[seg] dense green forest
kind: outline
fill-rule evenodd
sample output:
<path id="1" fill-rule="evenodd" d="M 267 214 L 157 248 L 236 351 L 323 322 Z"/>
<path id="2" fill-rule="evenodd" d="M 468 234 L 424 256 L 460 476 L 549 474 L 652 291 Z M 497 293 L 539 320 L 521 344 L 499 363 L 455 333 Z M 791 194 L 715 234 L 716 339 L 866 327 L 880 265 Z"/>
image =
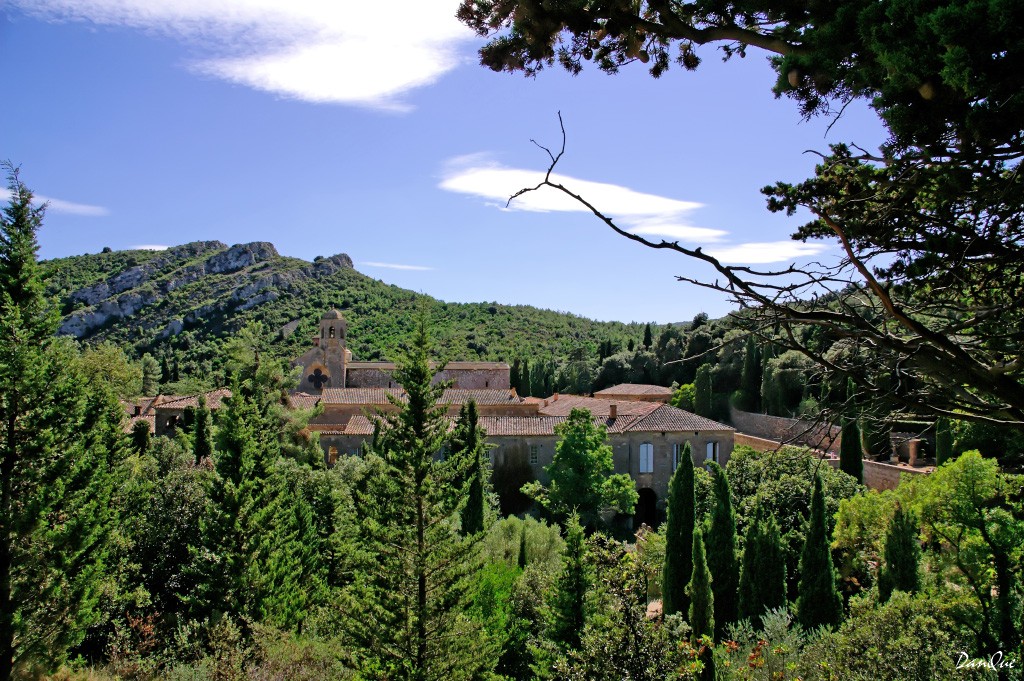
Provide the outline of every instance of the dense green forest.
<path id="1" fill-rule="evenodd" d="M 637 496 L 607 465 L 606 431 L 580 411 L 561 426 L 548 488 L 531 487 L 539 517 L 500 517 L 491 484 L 486 445 L 471 404 L 462 410 L 452 430 L 437 403 L 444 386 L 431 385 L 433 355 L 425 314 L 405 341 L 398 377 L 410 396 L 400 411 L 385 415 L 364 454 L 325 469 L 319 445 L 304 427 L 311 414 L 286 407 L 292 377 L 254 324 L 224 342 L 224 372 L 233 393 L 213 416 L 203 403 L 173 437 L 152 438 L 146 426 L 124 433 L 124 411 L 117 400 L 124 360 L 103 345 L 85 349 L 54 333 L 61 320 L 42 284 L 45 269 L 34 258 L 42 213 L 12 170 L 12 201 L 4 210 L 0 248 L 0 462 L 0 678 L 135 679 L 351 678 L 356 679 L 954 679 L 965 662 L 972 678 L 1020 679 L 1024 542 L 1024 477 L 1007 474 L 974 451 L 951 458 L 933 474 L 905 481 L 894 491 L 873 492 L 803 448 L 764 453 L 737 446 L 726 468 L 697 469 L 686 455 L 671 480 L 667 522 L 624 539 L 615 535 L 606 507 L 628 514 Z M 708 403 L 709 370 L 704 363 L 694 376 L 697 403 Z M 593 475 L 581 481 L 572 461 L 592 461 Z"/>

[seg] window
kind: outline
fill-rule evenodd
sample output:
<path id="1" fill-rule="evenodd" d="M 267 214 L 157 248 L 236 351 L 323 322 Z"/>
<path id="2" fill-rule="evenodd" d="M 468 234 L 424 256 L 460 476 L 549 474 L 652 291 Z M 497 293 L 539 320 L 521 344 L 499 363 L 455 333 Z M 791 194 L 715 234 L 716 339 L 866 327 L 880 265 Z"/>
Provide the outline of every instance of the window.
<path id="1" fill-rule="evenodd" d="M 335 336 L 335 327 L 331 326 L 329 330 L 329 338 L 334 340 Z"/>
<path id="2" fill-rule="evenodd" d="M 333 465 L 336 463 L 338 456 L 338 450 L 336 446 L 330 446 L 328 452 L 328 465 Z"/>
<path id="3" fill-rule="evenodd" d="M 713 441 L 706 444 L 706 461 L 713 461 L 717 463 L 718 459 L 719 449 L 717 441 Z"/>
<path id="4" fill-rule="evenodd" d="M 639 473 L 653 473 L 653 458 L 654 448 L 652 443 L 646 442 L 640 445 L 639 456 Z"/>
<path id="5" fill-rule="evenodd" d="M 672 470 L 673 472 L 678 468 L 680 452 L 681 452 L 681 446 L 678 442 L 672 445 Z"/>
<path id="6" fill-rule="evenodd" d="M 529 460 L 530 464 L 539 464 L 539 445 L 530 445 L 530 456 Z"/>

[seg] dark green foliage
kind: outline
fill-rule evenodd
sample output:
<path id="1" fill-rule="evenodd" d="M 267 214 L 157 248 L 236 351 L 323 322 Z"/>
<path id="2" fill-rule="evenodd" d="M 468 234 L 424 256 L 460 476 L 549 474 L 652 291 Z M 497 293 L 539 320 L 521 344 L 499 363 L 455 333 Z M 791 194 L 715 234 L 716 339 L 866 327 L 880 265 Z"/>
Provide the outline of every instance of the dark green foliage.
<path id="1" fill-rule="evenodd" d="M 88 392 L 77 354 L 68 343 L 54 339 L 57 317 L 43 293 L 36 238 L 45 211 L 32 206 L 32 193 L 19 179 L 17 169 L 6 163 L 10 197 L 0 216 L 0 679 L 35 675 L 52 670 L 66 658 L 68 649 L 81 643 L 88 627 L 98 622 L 108 535 L 114 522 L 111 498 L 126 441 L 121 430 L 122 410 L 105 382 L 97 382 Z"/>
<path id="2" fill-rule="evenodd" d="M 461 525 L 463 534 L 475 534 L 483 531 L 485 526 L 485 513 L 490 495 L 489 468 L 486 458 L 487 446 L 484 441 L 486 434 L 478 424 L 478 411 L 475 401 L 471 400 L 460 407 L 460 413 L 452 435 L 449 456 L 459 459 L 455 468 L 465 470 L 466 480 L 453 480 L 453 489 L 466 496 L 461 513 Z"/>
<path id="3" fill-rule="evenodd" d="M 842 429 L 839 463 L 840 470 L 853 477 L 859 483 L 863 484 L 863 456 L 861 446 L 861 435 L 856 419 L 849 418 L 844 421 Z"/>
<path id="4" fill-rule="evenodd" d="M 145 454 L 149 449 L 151 442 L 151 434 L 149 422 L 145 420 L 138 420 L 133 423 L 131 434 L 131 447 L 134 452 L 138 454 Z"/>
<path id="5" fill-rule="evenodd" d="M 898 504 L 889 528 L 885 542 L 884 561 L 879 570 L 879 601 L 887 601 L 894 590 L 899 590 L 912 594 L 918 592 L 921 586 L 920 570 L 921 549 L 918 537 L 919 529 L 916 516 L 911 512 L 905 512 Z"/>
<path id="6" fill-rule="evenodd" d="M 642 344 L 644 349 L 650 349 L 652 345 L 653 341 L 652 336 L 652 331 L 650 323 L 647 323 L 644 329 L 643 342 Z"/>
<path id="7" fill-rule="evenodd" d="M 741 396 L 742 400 L 739 408 L 748 411 L 755 412 L 760 411 L 761 405 L 760 401 L 762 373 L 761 358 L 753 335 L 749 335 L 745 343 L 741 379 Z"/>
<path id="8" fill-rule="evenodd" d="M 414 679 L 468 679 L 490 670 L 496 662 L 495 650 L 478 622 L 467 617 L 472 595 L 471 582 L 478 563 L 479 534 L 464 535 L 459 532 L 459 515 L 465 502 L 462 494 L 452 494 L 452 484 L 467 480 L 470 461 L 464 456 L 438 457 L 438 453 L 450 442 L 444 407 L 437 404 L 445 386 L 432 384 L 433 372 L 429 364 L 431 350 L 422 318 L 409 354 L 394 376 L 405 388 L 407 400 L 395 402 L 399 411 L 379 414 L 377 434 L 366 448 L 368 469 L 355 494 L 361 545 L 358 567 L 342 608 L 343 630 L 355 647 L 356 665 L 365 674 Z"/>
<path id="9" fill-rule="evenodd" d="M 734 448 L 727 469 L 738 526 L 743 533 L 750 526 L 760 509 L 773 516 L 778 524 L 783 545 L 788 581 L 788 598 L 795 599 L 797 595 L 798 564 L 805 543 L 810 497 L 808 493 L 816 474 L 821 476 L 825 495 L 826 515 L 831 535 L 841 500 L 852 496 L 863 489 L 853 478 L 823 462 L 814 452 L 805 448 L 785 447 L 775 452 L 759 453 L 743 445 Z"/>
<path id="10" fill-rule="evenodd" d="M 713 636 L 715 628 L 714 613 L 714 601 L 712 589 L 712 574 L 708 568 L 702 531 L 698 529 L 694 531 L 692 557 L 693 569 L 687 590 L 690 601 L 688 621 L 691 627 L 691 643 L 697 644 L 703 636 Z"/>
<path id="11" fill-rule="evenodd" d="M 868 456 L 887 459 L 892 455 L 893 450 L 890 437 L 891 428 L 888 424 L 879 421 L 876 416 L 866 415 L 860 421 L 861 440 L 864 453 Z"/>
<path id="12" fill-rule="evenodd" d="M 937 419 L 935 427 L 935 460 L 936 466 L 940 466 L 952 457 L 952 447 L 953 443 L 949 419 L 945 417 L 941 417 Z"/>
<path id="13" fill-rule="evenodd" d="M 142 378 L 142 394 L 148 396 L 153 396 L 158 393 L 161 377 L 161 369 L 160 365 L 154 357 L 148 353 L 144 353 L 141 358 Z"/>
<path id="14" fill-rule="evenodd" d="M 716 640 L 722 637 L 725 626 L 738 619 L 739 564 L 737 553 L 736 519 L 731 500 L 731 494 L 725 471 L 713 461 L 709 466 L 712 472 L 714 489 L 714 504 L 711 511 L 709 529 L 706 536 L 707 564 L 713 577 L 712 588 L 714 595 L 714 617 L 716 629 L 714 633 Z"/>
<path id="15" fill-rule="evenodd" d="M 714 681 L 716 677 L 713 651 L 709 648 L 701 648 L 702 641 L 708 639 L 714 640 L 714 634 L 716 626 L 714 618 L 714 601 L 712 589 L 712 575 L 707 566 L 702 532 L 698 529 L 694 531 L 692 556 L 693 570 L 687 591 L 691 600 L 688 620 L 691 627 L 691 644 L 697 649 L 702 651 L 700 658 L 702 665 L 701 672 L 698 678 L 702 681 Z"/>
<path id="16" fill-rule="evenodd" d="M 519 549 L 517 557 L 517 564 L 520 569 L 525 569 L 527 565 L 528 561 L 526 534 L 525 523 L 520 533 L 520 538 Z"/>
<path id="17" fill-rule="evenodd" d="M 694 468 L 690 446 L 687 442 L 679 459 L 678 466 L 670 480 L 667 501 L 666 536 L 665 561 L 662 576 L 663 612 L 667 615 L 687 612 L 689 605 L 686 589 L 693 570 L 692 557 L 693 535 L 695 528 Z"/>
<path id="18" fill-rule="evenodd" d="M 766 611 L 786 606 L 786 563 L 780 540 L 778 525 L 772 515 L 763 515 L 750 524 L 745 538 L 738 596 L 739 618 L 750 619 L 755 627 L 760 627 L 762 617 Z"/>
<path id="19" fill-rule="evenodd" d="M 800 562 L 799 595 L 797 603 L 797 613 L 801 624 L 807 629 L 813 629 L 821 626 L 834 627 L 841 623 L 843 612 L 842 598 L 836 585 L 836 577 L 830 550 L 831 537 L 826 520 L 824 498 L 820 476 L 815 476 L 812 494 L 807 536 Z"/>
<path id="20" fill-rule="evenodd" d="M 205 395 L 200 395 L 198 399 L 198 406 L 195 412 L 193 424 L 193 452 L 196 465 L 200 465 L 204 459 L 212 459 L 213 451 L 213 441 L 210 411 L 206 404 Z"/>
<path id="21" fill-rule="evenodd" d="M 697 415 L 710 418 L 713 412 L 712 399 L 711 368 L 709 364 L 703 364 L 698 368 L 694 382 L 694 410 Z"/>
<path id="22" fill-rule="evenodd" d="M 588 563 L 588 553 L 583 528 L 576 514 L 571 514 L 568 519 L 565 528 L 565 550 L 562 569 L 554 584 L 551 605 L 551 621 L 548 638 L 563 648 L 578 648 L 586 620 L 586 598 L 592 583 L 591 569 Z"/>
<path id="23" fill-rule="evenodd" d="M 573 409 L 566 421 L 555 426 L 555 432 L 558 438 L 552 463 L 544 469 L 550 477 L 551 483 L 545 487 L 536 481 L 523 486 L 523 492 L 534 498 L 554 519 L 561 521 L 573 514 L 578 514 L 585 527 L 593 529 L 604 524 L 602 512 L 610 508 L 622 514 L 631 514 L 638 498 L 634 483 L 628 474 L 613 474 L 614 466 L 611 447 L 607 443 L 607 427 L 603 424 L 595 424 L 590 412 L 584 409 Z"/>

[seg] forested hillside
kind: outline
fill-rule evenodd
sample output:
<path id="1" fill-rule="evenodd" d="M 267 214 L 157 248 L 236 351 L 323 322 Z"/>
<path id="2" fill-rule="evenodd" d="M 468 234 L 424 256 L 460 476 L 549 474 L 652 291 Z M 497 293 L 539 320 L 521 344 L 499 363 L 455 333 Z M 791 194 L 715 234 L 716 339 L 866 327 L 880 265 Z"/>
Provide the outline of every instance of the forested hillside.
<path id="1" fill-rule="evenodd" d="M 355 270 L 347 254 L 316 258 L 312 263 L 281 256 L 269 242 L 231 246 L 212 241 L 191 243 L 161 251 L 115 251 L 51 260 L 43 263 L 48 293 L 59 298 L 63 320 L 60 331 L 91 345 L 110 340 L 137 358 L 148 352 L 169 367 L 175 376 L 214 378 L 222 375 L 224 342 L 249 322 L 262 322 L 273 354 L 291 357 L 307 348 L 321 314 L 332 307 L 342 310 L 349 325 L 349 347 L 357 360 L 393 359 L 419 313 L 425 313 L 434 334 L 438 355 L 449 360 L 499 360 L 512 362 L 520 356 L 561 366 L 571 357 L 587 357 L 595 367 L 603 350 L 624 349 L 642 343 L 643 325 L 594 321 L 562 312 L 492 303 L 448 303 L 376 280 Z"/>

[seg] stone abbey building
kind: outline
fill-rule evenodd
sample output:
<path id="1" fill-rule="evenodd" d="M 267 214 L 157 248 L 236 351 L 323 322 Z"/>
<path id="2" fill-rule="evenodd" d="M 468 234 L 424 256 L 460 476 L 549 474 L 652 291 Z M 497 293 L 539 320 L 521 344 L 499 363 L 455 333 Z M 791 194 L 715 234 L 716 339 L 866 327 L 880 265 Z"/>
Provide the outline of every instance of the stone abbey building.
<path id="1" fill-rule="evenodd" d="M 669 481 L 686 443 L 690 444 L 695 465 L 714 459 L 724 466 L 733 448 L 733 428 L 668 405 L 671 391 L 661 386 L 631 385 L 614 386 L 590 396 L 556 394 L 544 399 L 520 397 L 510 386 L 510 366 L 503 362 L 451 362 L 437 370 L 434 381 L 449 383 L 442 399 L 452 417 L 471 399 L 476 402 L 488 442 L 494 446 L 490 453 L 493 470 L 492 479 L 506 513 L 524 510 L 517 490 L 533 478 L 547 483 L 544 467 L 550 465 L 556 444 L 555 426 L 565 421 L 573 408 L 589 409 L 595 421 L 606 426 L 613 453 L 616 473 L 628 473 L 635 480 L 640 497 L 636 521 L 655 525 L 663 509 Z M 395 409 L 388 396 L 402 398 L 404 393 L 392 376 L 396 365 L 386 362 L 355 362 L 346 346 L 346 325 L 341 313 L 334 309 L 323 316 L 312 348 L 292 362 L 303 369 L 298 399 L 307 404 L 322 403 L 324 412 L 309 425 L 318 432 L 328 465 L 345 455 L 358 455 L 365 441 L 373 436 L 373 413 Z"/>

